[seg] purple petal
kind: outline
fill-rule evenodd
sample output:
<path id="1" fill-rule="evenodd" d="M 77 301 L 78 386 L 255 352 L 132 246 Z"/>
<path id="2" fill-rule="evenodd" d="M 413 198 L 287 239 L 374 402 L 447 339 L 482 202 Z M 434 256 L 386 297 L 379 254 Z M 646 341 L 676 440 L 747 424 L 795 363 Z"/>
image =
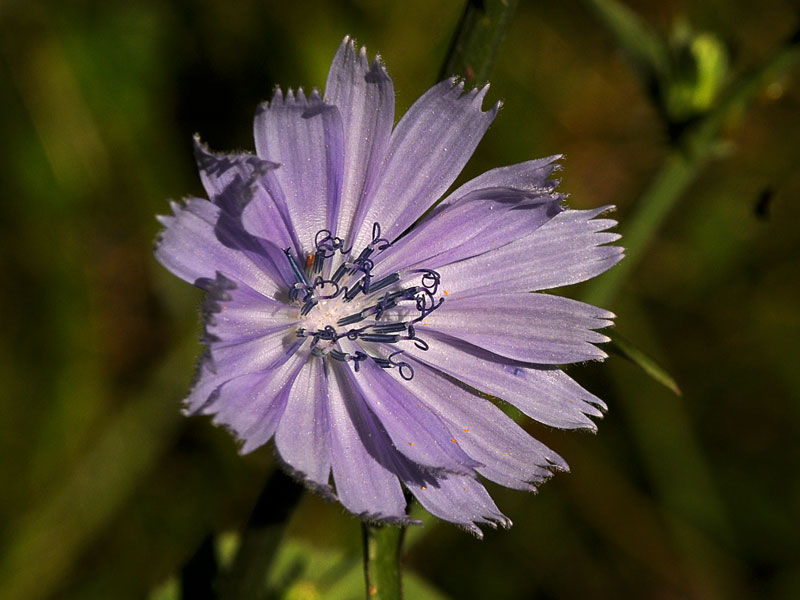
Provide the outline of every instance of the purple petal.
<path id="1" fill-rule="evenodd" d="M 606 407 L 601 400 L 585 390 L 557 367 L 537 366 L 508 360 L 466 343 L 430 332 L 426 339 L 431 347 L 426 351 L 408 350 L 416 359 L 455 378 L 464 383 L 482 392 L 507 401 L 528 416 L 544 424 L 564 429 L 584 428 L 596 431 L 596 426 L 587 416 L 601 417 Z"/>
<path id="2" fill-rule="evenodd" d="M 184 402 L 186 414 L 209 414 L 215 412 L 215 405 L 219 398 L 220 386 L 235 378 L 253 373 L 265 371 L 283 364 L 287 358 L 296 351 L 297 343 L 291 344 L 286 340 L 292 338 L 292 331 L 285 327 L 239 344 L 216 347 L 212 350 L 207 350 L 201 360 L 195 377 L 196 381 L 189 395 Z"/>
<path id="3" fill-rule="evenodd" d="M 257 154 L 264 159 L 280 163 L 280 168 L 275 170 L 275 178 L 285 196 L 285 202 L 297 235 L 301 242 L 310 247 L 317 232 L 324 228 L 335 230 L 341 192 L 343 164 L 343 135 L 341 118 L 336 107 L 323 102 L 315 90 L 307 99 L 301 89 L 296 95 L 290 90 L 285 98 L 278 89 L 270 103 L 261 106 L 255 118 L 254 129 Z"/>
<path id="4" fill-rule="evenodd" d="M 208 201 L 194 198 L 182 205 L 171 203 L 174 216 L 160 216 L 159 220 L 166 228 L 160 233 L 156 243 L 155 256 L 173 274 L 193 284 L 199 279 L 214 279 L 219 271 L 232 280 L 244 283 L 266 297 L 274 297 L 286 289 L 285 277 L 275 262 L 267 243 L 256 245 L 240 236 L 225 223 L 220 224 L 221 209 Z"/>
<path id="5" fill-rule="evenodd" d="M 517 489 L 534 490 L 535 486 L 549 478 L 554 470 L 567 470 L 567 465 L 560 456 L 532 437 L 495 405 L 434 369 L 409 357 L 414 366 L 415 372 L 414 378 L 407 384 L 409 390 L 451 424 L 456 442 L 470 456 L 485 465 L 476 469 L 481 475 L 504 486 Z"/>
<path id="6" fill-rule="evenodd" d="M 281 248 L 294 248 L 296 256 L 304 256 L 303 245 L 296 232 L 286 203 L 286 199 L 282 189 L 278 183 L 276 172 L 268 172 L 261 176 L 251 194 L 252 198 L 244 207 L 241 213 L 241 224 L 245 231 L 261 239 L 269 240 Z"/>
<path id="7" fill-rule="evenodd" d="M 471 475 L 479 464 L 451 442 L 453 436 L 440 418 L 426 407 L 419 404 L 416 398 L 410 394 L 403 384 L 396 381 L 372 360 L 362 361 L 358 374 L 346 369 L 352 388 L 357 390 L 388 434 L 398 451 L 416 463 L 432 469 Z M 358 348 L 346 340 L 340 340 L 339 344 L 345 352 L 355 352 Z"/>
<path id="8" fill-rule="evenodd" d="M 283 414 L 292 384 L 310 355 L 307 349 L 295 352 L 281 364 L 265 371 L 252 373 L 235 378 L 222 385 L 219 391 L 219 397 L 208 412 L 215 413 L 214 423 L 226 426 L 243 442 L 241 453 L 246 454 L 267 443 L 274 433 Z"/>
<path id="9" fill-rule="evenodd" d="M 384 227 L 383 235 L 391 240 L 399 236 L 443 194 L 459 174 L 497 113 L 498 105 L 485 112 L 480 108 L 488 88 L 463 93 L 463 83 L 455 84 L 455 79 L 448 79 L 434 86 L 412 105 L 393 131 L 383 167 L 369 202 L 361 203 L 354 223 L 360 230 L 355 246 L 359 248 L 368 244 L 372 223 L 379 222 Z"/>
<path id="10" fill-rule="evenodd" d="M 446 474 L 445 476 L 436 478 L 435 482 L 426 482 L 404 481 L 407 487 L 425 509 L 435 516 L 463 527 L 482 540 L 483 535 L 477 524 L 486 524 L 492 527 L 498 525 L 507 528 L 512 525 L 511 521 L 500 512 L 487 491 L 481 483 L 468 476 L 452 474 Z"/>
<path id="11" fill-rule="evenodd" d="M 516 360 L 541 364 L 565 364 L 605 358 L 607 354 L 592 344 L 607 342 L 609 338 L 593 330 L 612 325 L 613 313 L 570 299 L 538 293 L 513 293 L 460 298 L 450 294 L 442 305 L 422 322 L 423 327 L 460 339 L 499 355 Z"/>
<path id="12" fill-rule="evenodd" d="M 560 206 L 561 195 L 552 194 L 530 195 L 530 193 L 509 188 L 492 188 L 476 190 L 462 197 L 441 204 L 408 234 L 387 249 L 375 260 L 381 274 L 388 274 L 405 268 L 422 267 L 430 269 L 478 255 L 515 241 L 541 226 L 564 209 Z"/>
<path id="13" fill-rule="evenodd" d="M 469 181 L 451 193 L 445 201 L 462 197 L 476 190 L 495 187 L 505 187 L 537 194 L 552 192 L 559 182 L 548 179 L 552 174 L 562 168 L 557 162 L 562 159 L 564 155 L 554 155 L 548 157 L 524 162 L 513 165 L 492 169 Z"/>
<path id="14" fill-rule="evenodd" d="M 273 300 L 265 298 L 244 284 L 236 284 L 218 273 L 215 280 L 198 280 L 200 286 L 208 292 L 203 304 L 204 322 L 203 343 L 208 347 L 198 366 L 195 385 L 185 402 L 186 411 L 191 414 L 206 411 L 218 397 L 218 388 L 233 378 L 253 372 L 264 370 L 282 363 L 293 350 L 297 342 L 291 337 L 289 328 L 296 323 L 297 311 Z"/>
<path id="15" fill-rule="evenodd" d="M 275 435 L 276 448 L 282 460 L 297 474 L 301 475 L 304 480 L 313 484 L 314 488 L 328 495 L 333 494 L 328 483 L 331 466 L 328 407 L 328 391 L 329 384 L 323 360 L 312 356 L 301 370 L 290 391 L 284 413 Z"/>
<path id="16" fill-rule="evenodd" d="M 392 81 L 377 57 L 369 64 L 364 46 L 357 54 L 352 40 L 346 37 L 339 48 L 330 68 L 325 90 L 325 100 L 338 108 L 341 115 L 344 133 L 344 175 L 342 185 L 342 195 L 338 218 L 337 235 L 346 241 L 351 240 L 353 219 L 359 205 L 374 183 L 387 149 L 394 121 L 394 91 Z"/>
<path id="17" fill-rule="evenodd" d="M 568 210 L 561 213 L 521 240 L 491 252 L 439 268 L 444 287 L 453 295 L 464 297 L 495 292 L 519 292 L 548 289 L 571 284 L 589 279 L 607 270 L 623 258 L 623 248 L 603 245 L 619 239 L 619 234 L 603 231 L 616 225 L 615 221 L 608 219 L 594 219 L 597 215 L 608 211 L 611 206 L 589 211 Z"/>
<path id="18" fill-rule="evenodd" d="M 348 511 L 364 518 L 387 521 L 408 522 L 405 512 L 406 503 L 400 483 L 393 469 L 394 460 L 392 456 L 395 452 L 385 431 L 367 408 L 363 400 L 350 386 L 345 365 L 331 364 L 328 386 L 332 468 L 337 496 Z"/>
<path id="19" fill-rule="evenodd" d="M 212 153 L 201 141 L 199 136 L 194 136 L 194 143 L 195 156 L 201 180 L 210 200 L 224 210 L 233 213 L 238 213 L 246 202 L 251 188 L 256 187 L 255 182 L 266 173 L 279 167 L 276 163 L 265 161 L 251 154 L 246 153 L 229 155 Z"/>
<path id="20" fill-rule="evenodd" d="M 264 296 L 244 284 L 237 284 L 218 272 L 215 280 L 198 280 L 197 285 L 208 292 L 203 307 L 205 330 L 205 344 L 213 343 L 215 347 L 238 344 L 259 337 L 284 330 L 298 323 L 299 316 L 297 308 Z"/>
<path id="21" fill-rule="evenodd" d="M 230 227 L 242 229 L 249 234 L 274 243 L 280 248 L 294 247 L 299 256 L 303 249 L 296 237 L 280 188 L 276 183 L 274 170 L 280 166 L 249 154 L 221 155 L 212 153 L 203 146 L 198 137 L 195 137 L 195 154 L 202 182 L 212 202 L 221 208 Z M 278 191 L 275 196 L 269 193 L 270 188 Z"/>

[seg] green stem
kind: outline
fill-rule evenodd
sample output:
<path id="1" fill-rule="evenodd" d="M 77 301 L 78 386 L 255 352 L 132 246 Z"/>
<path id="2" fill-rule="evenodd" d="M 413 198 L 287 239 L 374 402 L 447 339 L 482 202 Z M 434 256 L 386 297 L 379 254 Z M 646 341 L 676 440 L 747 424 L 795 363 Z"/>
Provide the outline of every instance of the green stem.
<path id="1" fill-rule="evenodd" d="M 748 75 L 741 78 L 739 82 L 718 106 L 683 132 L 668 155 L 665 161 L 636 205 L 636 210 L 626 221 L 626 225 L 623 229 L 623 243 L 628 257 L 602 277 L 593 280 L 582 297 L 587 302 L 600 305 L 609 305 L 623 283 L 642 258 L 646 249 L 669 214 L 685 191 L 694 181 L 702 168 L 718 147 L 723 128 L 732 116 L 743 110 L 766 86 L 768 82 L 787 73 L 800 60 L 800 30 L 784 42 L 772 57 Z"/>
<path id="2" fill-rule="evenodd" d="M 400 600 L 402 596 L 402 579 L 400 563 L 401 551 L 405 528 L 400 526 L 388 525 L 378 525 L 363 523 L 362 527 L 364 554 L 364 567 L 366 586 L 366 599 L 371 600 Z"/>
<path id="3" fill-rule="evenodd" d="M 468 0 L 463 14 L 447 56 L 440 72 L 440 80 L 454 75 L 464 77 L 468 84 L 479 84 L 486 81 L 500 45 L 519 0 Z"/>

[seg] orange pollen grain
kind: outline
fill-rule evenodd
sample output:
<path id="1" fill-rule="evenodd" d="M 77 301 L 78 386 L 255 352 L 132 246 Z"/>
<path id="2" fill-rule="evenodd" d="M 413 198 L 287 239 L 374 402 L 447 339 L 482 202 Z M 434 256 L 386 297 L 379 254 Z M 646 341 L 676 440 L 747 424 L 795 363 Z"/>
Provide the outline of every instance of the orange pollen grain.
<path id="1" fill-rule="evenodd" d="M 456 439 L 455 438 L 451 438 L 451 442 L 456 443 Z"/>
<path id="2" fill-rule="evenodd" d="M 449 291 L 448 290 L 444 290 L 444 294 L 447 295 L 449 295 Z"/>
<path id="3" fill-rule="evenodd" d="M 469 433 L 470 430 L 467 428 L 466 428 L 463 430 L 467 433 Z"/>
<path id="4" fill-rule="evenodd" d="M 411 446 L 414 446 L 414 442 L 409 442 L 410 447 Z"/>

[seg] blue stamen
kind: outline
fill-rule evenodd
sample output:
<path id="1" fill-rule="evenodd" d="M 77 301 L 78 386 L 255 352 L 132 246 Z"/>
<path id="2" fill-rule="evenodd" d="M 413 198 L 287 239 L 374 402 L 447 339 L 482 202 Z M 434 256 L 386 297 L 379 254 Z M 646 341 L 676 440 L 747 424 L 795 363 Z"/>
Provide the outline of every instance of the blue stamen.
<path id="1" fill-rule="evenodd" d="M 372 326 L 372 329 L 377 333 L 392 333 L 406 330 L 407 325 L 401 321 L 396 323 L 392 323 L 378 324 Z M 410 333 L 412 330 L 412 326 L 408 325 Z"/>
<path id="2" fill-rule="evenodd" d="M 348 268 L 345 263 L 342 263 L 337 269 L 331 279 L 331 281 L 338 284 L 338 283 L 347 272 Z"/>
<path id="3" fill-rule="evenodd" d="M 347 289 L 344 295 L 346 302 L 352 301 L 361 291 L 363 286 L 361 282 L 357 282 L 351 289 Z"/>
<path id="4" fill-rule="evenodd" d="M 289 248 L 284 249 L 284 253 L 288 260 L 291 269 L 296 279 L 297 283 L 303 284 L 308 287 L 308 281 L 305 275 L 293 257 Z"/>
<path id="5" fill-rule="evenodd" d="M 318 300 L 316 298 L 310 297 L 305 303 L 301 310 L 301 315 L 304 316 L 308 314 L 312 309 L 312 308 L 318 304 Z"/>
<path id="6" fill-rule="evenodd" d="M 359 312 L 342 318 L 337 321 L 337 325 L 344 326 L 356 323 L 364 320 L 367 317 L 361 313 L 363 312 Z"/>
<path id="7" fill-rule="evenodd" d="M 370 292 L 374 293 L 378 291 L 395 283 L 400 280 L 400 273 L 394 273 L 382 278 L 374 283 L 370 285 Z"/>
<path id="8" fill-rule="evenodd" d="M 385 334 L 373 333 L 360 333 L 359 338 L 363 341 L 367 342 L 388 343 L 394 343 L 400 340 L 402 338 L 398 335 Z"/>
<path id="9" fill-rule="evenodd" d="M 398 358 L 403 350 L 392 351 L 387 357 L 373 356 L 359 350 L 349 354 L 333 347 L 342 337 L 354 342 L 359 341 L 380 344 L 388 344 L 390 348 L 402 341 L 412 341 L 418 350 L 429 350 L 429 344 L 418 336 L 414 326 L 443 304 L 444 299 L 436 297 L 441 281 L 439 273 L 430 269 L 409 270 L 404 273 L 421 273 L 420 284 L 377 295 L 400 281 L 403 277 L 399 271 L 374 280 L 372 272 L 375 267 L 374 255 L 379 254 L 391 246 L 388 239 L 381 237 L 381 226 L 376 222 L 372 229 L 372 239 L 356 258 L 351 257 L 352 248 L 345 249 L 343 240 L 327 229 L 320 230 L 314 238 L 315 251 L 307 255 L 302 269 L 288 248 L 284 250 L 295 280 L 288 293 L 293 302 L 302 301 L 300 316 L 306 316 L 323 300 L 329 301 L 343 296 L 342 302 L 352 302 L 362 293 L 373 303 L 359 311 L 341 318 L 333 325 L 327 325 L 316 330 L 299 327 L 295 333 L 298 338 L 311 337 L 311 353 L 321 357 L 329 356 L 340 362 L 352 361 L 354 371 L 359 372 L 362 363 L 370 358 L 382 369 L 396 368 L 401 378 L 409 381 L 415 374 L 411 364 Z M 326 261 L 338 253 L 344 255 L 330 279 L 325 279 Z M 404 309 L 400 314 L 387 316 L 387 311 L 396 307 Z M 412 313 L 406 321 L 397 321 L 409 308 Z M 364 322 L 368 317 L 373 319 L 364 326 L 347 328 L 355 324 Z M 381 322 L 382 317 L 390 322 Z"/>

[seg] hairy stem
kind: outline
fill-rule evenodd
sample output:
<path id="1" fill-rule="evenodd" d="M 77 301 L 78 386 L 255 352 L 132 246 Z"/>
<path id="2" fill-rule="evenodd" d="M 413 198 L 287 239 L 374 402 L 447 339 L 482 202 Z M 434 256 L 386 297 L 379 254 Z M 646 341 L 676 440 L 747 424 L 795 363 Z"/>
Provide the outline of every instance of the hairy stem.
<path id="1" fill-rule="evenodd" d="M 390 525 L 378 525 L 363 523 L 362 527 L 364 554 L 364 567 L 366 586 L 366 599 L 371 600 L 398 600 L 402 598 L 402 579 L 400 563 L 401 549 L 405 531 L 405 527 Z"/>

